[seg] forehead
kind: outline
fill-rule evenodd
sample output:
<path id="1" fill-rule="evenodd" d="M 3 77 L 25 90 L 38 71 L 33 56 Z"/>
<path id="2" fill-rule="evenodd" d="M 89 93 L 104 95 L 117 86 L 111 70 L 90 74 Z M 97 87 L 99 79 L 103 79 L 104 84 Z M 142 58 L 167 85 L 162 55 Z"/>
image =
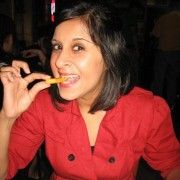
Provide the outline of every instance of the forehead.
<path id="1" fill-rule="evenodd" d="M 81 37 L 88 38 L 90 40 L 91 38 L 89 34 L 88 28 L 87 27 L 85 23 L 80 19 L 70 19 L 72 20 L 68 20 L 61 23 L 56 27 L 53 38 L 58 39 L 56 40 L 61 39 L 73 37 Z"/>

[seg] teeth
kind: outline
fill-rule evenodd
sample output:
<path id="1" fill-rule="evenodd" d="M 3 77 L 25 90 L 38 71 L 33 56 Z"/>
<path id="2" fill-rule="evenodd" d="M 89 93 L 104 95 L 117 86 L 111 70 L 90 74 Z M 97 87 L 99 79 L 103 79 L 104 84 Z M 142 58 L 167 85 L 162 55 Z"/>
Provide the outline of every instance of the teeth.
<path id="1" fill-rule="evenodd" d="M 62 75 L 60 76 L 66 79 L 66 81 L 65 82 L 69 80 L 69 81 L 72 80 L 79 78 L 78 77 L 78 75 Z"/>
<path id="2" fill-rule="evenodd" d="M 61 75 L 61 77 L 77 77 L 77 75 Z"/>

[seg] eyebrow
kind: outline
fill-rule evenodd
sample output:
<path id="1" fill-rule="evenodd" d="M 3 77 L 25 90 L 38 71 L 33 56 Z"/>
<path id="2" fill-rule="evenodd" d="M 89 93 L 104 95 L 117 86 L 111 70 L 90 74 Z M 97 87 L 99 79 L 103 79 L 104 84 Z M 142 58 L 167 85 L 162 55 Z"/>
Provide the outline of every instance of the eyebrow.
<path id="1" fill-rule="evenodd" d="M 77 37 L 79 38 L 74 38 L 73 41 L 83 40 L 90 43 L 94 43 L 92 41 L 82 38 Z M 61 43 L 61 42 L 55 39 L 52 39 L 51 42 L 56 42 Z"/>
<path id="2" fill-rule="evenodd" d="M 79 40 L 83 40 L 90 43 L 94 43 L 92 41 L 82 38 L 74 38 L 73 41 Z"/>
<path id="3" fill-rule="evenodd" d="M 57 42 L 60 43 L 60 41 L 55 40 L 57 39 L 53 39 L 52 38 L 51 43 L 53 42 Z"/>

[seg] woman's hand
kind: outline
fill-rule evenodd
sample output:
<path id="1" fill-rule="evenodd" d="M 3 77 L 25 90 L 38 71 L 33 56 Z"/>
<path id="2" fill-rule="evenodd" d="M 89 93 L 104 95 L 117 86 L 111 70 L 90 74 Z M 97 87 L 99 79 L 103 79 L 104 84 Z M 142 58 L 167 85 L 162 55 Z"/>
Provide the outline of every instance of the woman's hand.
<path id="1" fill-rule="evenodd" d="M 22 61 L 13 61 L 12 66 L 4 67 L 2 67 L 0 73 L 0 77 L 4 87 L 3 106 L 0 114 L 2 115 L 3 114 L 4 119 L 10 119 L 14 120 L 22 113 L 27 109 L 34 99 L 38 92 L 48 87 L 51 86 L 43 81 L 37 83 L 30 89 L 28 89 L 28 85 L 35 80 L 39 79 L 43 79 L 44 80 L 50 77 L 50 76 L 44 74 L 38 73 L 34 73 L 30 74 L 30 70 L 29 69 L 28 64 Z M 20 71 L 21 67 L 25 73 L 28 74 L 26 77 L 22 78 L 20 74 Z"/>

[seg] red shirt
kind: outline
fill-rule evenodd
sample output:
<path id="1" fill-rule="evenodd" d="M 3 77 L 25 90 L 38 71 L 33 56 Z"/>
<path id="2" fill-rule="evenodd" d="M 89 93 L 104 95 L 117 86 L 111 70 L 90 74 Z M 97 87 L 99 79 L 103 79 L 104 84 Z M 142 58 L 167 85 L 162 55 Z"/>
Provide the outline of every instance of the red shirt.
<path id="1" fill-rule="evenodd" d="M 19 168 L 24 168 L 34 156 L 41 143 L 45 140 L 47 156 L 54 170 L 53 176 L 55 180 L 68 179 L 75 180 L 84 179 L 95 180 L 99 179 L 118 180 L 133 180 L 135 176 L 140 157 L 143 157 L 155 170 L 160 170 L 163 176 L 166 176 L 169 171 L 175 167 L 180 167 L 180 145 L 175 136 L 173 129 L 169 108 L 162 98 L 154 96 L 149 92 L 139 88 L 134 88 L 129 94 L 120 98 L 115 107 L 107 112 L 103 120 L 100 125 L 93 155 L 91 152 L 87 131 L 84 120 L 81 115 L 76 101 L 73 101 L 63 106 L 65 112 L 60 112 L 53 107 L 50 96 L 47 91 L 42 91 L 36 98 L 30 107 L 16 122 L 13 127 L 9 148 L 9 169 L 8 178 L 12 177 Z"/>

